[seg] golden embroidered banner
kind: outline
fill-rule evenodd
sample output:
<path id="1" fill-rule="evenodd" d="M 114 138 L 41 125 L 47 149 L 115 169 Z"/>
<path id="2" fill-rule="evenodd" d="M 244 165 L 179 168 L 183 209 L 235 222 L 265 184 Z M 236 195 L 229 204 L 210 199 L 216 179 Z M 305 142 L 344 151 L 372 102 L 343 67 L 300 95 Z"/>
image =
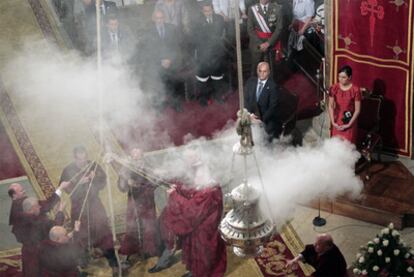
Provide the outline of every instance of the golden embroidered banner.
<path id="1" fill-rule="evenodd" d="M 331 62 L 330 81 L 335 82 L 338 69 L 346 64 L 353 68 L 353 79 L 355 84 L 373 91 L 374 94 L 382 95 L 384 99 L 381 115 L 381 132 L 384 142 L 385 150 L 407 156 L 412 156 L 412 102 L 414 66 L 413 59 L 413 1 L 395 0 L 334 0 L 331 6 L 331 19 L 330 23 L 332 36 L 332 45 L 329 57 Z"/>

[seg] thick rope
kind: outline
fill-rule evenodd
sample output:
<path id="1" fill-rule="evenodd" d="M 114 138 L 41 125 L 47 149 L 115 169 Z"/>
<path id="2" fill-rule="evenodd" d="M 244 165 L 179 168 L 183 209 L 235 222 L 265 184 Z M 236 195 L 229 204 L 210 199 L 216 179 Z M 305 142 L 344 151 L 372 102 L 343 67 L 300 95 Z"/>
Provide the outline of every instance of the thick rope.
<path id="1" fill-rule="evenodd" d="M 150 182 L 155 186 L 158 187 L 164 187 L 168 189 L 172 186 L 175 184 L 173 184 L 168 182 L 153 174 L 148 172 L 148 167 L 145 168 L 147 169 L 142 169 L 135 167 L 134 166 L 131 162 L 131 161 L 118 157 L 113 154 L 111 154 L 111 159 L 112 159 L 121 165 L 140 176 L 144 178 Z"/>
<path id="2" fill-rule="evenodd" d="M 94 173 L 93 176 L 90 181 L 88 185 L 88 189 L 85 196 L 84 200 L 82 204 L 81 210 L 80 212 L 77 220 L 79 221 L 80 220 L 85 208 L 85 206 L 88 201 L 88 196 L 94 180 L 97 167 L 97 163 L 95 163 L 95 166 L 93 172 Z"/>

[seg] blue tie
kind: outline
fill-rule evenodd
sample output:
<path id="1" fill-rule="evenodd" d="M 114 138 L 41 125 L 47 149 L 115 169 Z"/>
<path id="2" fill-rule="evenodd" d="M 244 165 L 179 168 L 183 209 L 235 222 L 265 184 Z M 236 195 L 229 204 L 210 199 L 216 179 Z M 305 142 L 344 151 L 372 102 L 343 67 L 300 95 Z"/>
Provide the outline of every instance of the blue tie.
<path id="1" fill-rule="evenodd" d="M 256 93 L 256 99 L 258 103 L 260 96 L 262 92 L 263 86 L 264 85 L 262 81 L 259 81 L 259 83 Z"/>

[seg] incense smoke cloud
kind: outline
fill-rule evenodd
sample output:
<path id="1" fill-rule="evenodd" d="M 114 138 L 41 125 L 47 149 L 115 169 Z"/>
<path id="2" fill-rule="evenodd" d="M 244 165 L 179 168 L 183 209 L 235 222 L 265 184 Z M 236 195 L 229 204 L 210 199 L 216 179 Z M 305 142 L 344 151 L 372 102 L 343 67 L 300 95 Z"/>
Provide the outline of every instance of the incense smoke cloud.
<path id="1" fill-rule="evenodd" d="M 163 97 L 163 95 L 155 96 L 153 91 L 142 91 L 140 87 L 140 77 L 135 75 L 131 68 L 124 64 L 113 65 L 109 63 L 103 63 L 101 79 L 97 73 L 96 60 L 82 57 L 75 51 L 63 52 L 41 41 L 35 41 L 28 39 L 22 51 L 10 62 L 6 65 L 3 75 L 8 92 L 19 99 L 19 115 L 30 118 L 34 121 L 44 121 L 45 111 L 51 111 L 50 116 L 54 119 L 49 122 L 44 122 L 49 136 L 65 139 L 77 130 L 73 123 L 77 122 L 80 128 L 85 125 L 99 132 L 101 115 L 107 124 L 103 124 L 104 136 L 109 134 L 109 127 L 125 145 L 137 144 L 144 149 L 152 148 L 155 144 L 165 146 L 171 145 L 168 135 L 160 130 L 155 130 L 156 114 L 149 103 L 149 97 Z M 145 129 L 147 135 L 138 139 L 130 134 L 132 128 Z M 74 141 L 72 145 L 83 144 L 83 141 Z M 102 99 L 99 89 L 100 85 L 102 89 Z"/>
<path id="2" fill-rule="evenodd" d="M 248 182 L 262 191 L 262 184 L 259 177 L 259 168 L 264 188 L 260 203 L 264 213 L 270 214 L 279 227 L 292 216 L 296 205 L 306 204 L 321 197 L 333 198 L 345 194 L 356 197 L 360 194 L 362 187 L 362 182 L 354 172 L 354 166 L 360 155 L 351 143 L 336 138 L 326 139 L 316 146 L 293 147 L 277 142 L 270 148 L 261 143 L 260 132 L 255 132 L 256 137 L 255 155 L 257 163 L 253 155 L 247 157 L 247 173 L 243 172 L 243 157 L 236 155 L 232 163 L 232 147 L 238 140 L 233 128 L 229 128 L 216 136 L 216 140 L 208 142 L 204 138 L 191 141 L 185 146 L 199 152 L 199 157 L 204 163 L 209 165 L 211 176 L 205 180 L 213 179 L 222 185 L 223 190 L 226 194 L 242 182 L 246 173 Z M 170 163 L 175 165 L 175 176 L 185 176 L 190 179 L 189 172 L 184 165 L 179 166 L 175 163 Z M 174 152 L 175 160 L 180 158 L 178 152 Z M 207 185 L 216 184 L 211 182 Z"/>
<path id="3" fill-rule="evenodd" d="M 104 65 L 100 84 L 103 88 L 103 105 L 101 111 L 97 82 L 96 66 L 94 60 L 85 60 L 73 52 L 63 53 L 41 43 L 30 41 L 18 57 L 8 64 L 3 75 L 8 92 L 19 99 L 18 111 L 20 116 L 27 117 L 40 121 L 44 119 L 44 110 L 50 110 L 52 118 L 45 127 L 50 137 L 66 139 L 78 130 L 71 123 L 92 124 L 96 129 L 101 115 L 120 132 L 125 125 L 125 134 L 118 133 L 125 145 L 134 145 L 138 143 L 144 150 L 154 144 L 165 147 L 171 145 L 168 135 L 155 129 L 156 114 L 148 104 L 149 91 L 143 92 L 139 85 L 139 78 L 132 73 L 128 67 Z M 263 180 L 265 195 L 270 202 L 272 218 L 279 224 L 290 218 L 296 205 L 309 202 L 320 197 L 334 197 L 348 192 L 355 196 L 359 194 L 363 184 L 354 174 L 354 165 L 359 155 L 352 145 L 337 139 L 329 139 L 314 147 L 288 147 L 276 144 L 271 149 L 261 145 L 262 136 L 256 130 L 255 135 L 255 153 Z M 208 141 L 204 138 L 189 140 L 186 146 L 165 151 L 165 153 L 150 155 L 149 159 L 154 166 L 165 169 L 165 178 L 186 177 L 191 179 L 189 167 L 184 158 L 184 154 L 180 149 L 192 148 L 199 152 L 200 158 L 209 168 L 210 177 L 204 179 L 208 184 L 212 178 L 222 185 L 225 193 L 240 184 L 244 176 L 242 158 L 235 156 L 232 164 L 232 147 L 238 140 L 234 130 L 234 123 L 230 122 L 223 131 L 218 133 L 213 141 Z M 261 188 L 254 157 L 248 157 L 248 169 L 247 174 L 249 182 L 256 187 Z M 146 130 L 145 134 L 134 139 L 128 135 L 135 126 Z M 269 210 L 267 206 L 263 204 L 265 212 Z M 83 141 L 73 141 L 74 145 Z M 60 145 L 53 145 L 60 150 Z M 67 125 L 74 129 L 66 129 Z"/>

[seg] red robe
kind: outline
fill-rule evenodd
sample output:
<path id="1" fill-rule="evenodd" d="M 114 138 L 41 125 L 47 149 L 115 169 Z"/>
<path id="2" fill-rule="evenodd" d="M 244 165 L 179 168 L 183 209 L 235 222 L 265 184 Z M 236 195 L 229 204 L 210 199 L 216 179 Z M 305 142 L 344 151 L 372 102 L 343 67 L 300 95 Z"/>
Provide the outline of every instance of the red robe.
<path id="1" fill-rule="evenodd" d="M 65 243 L 64 244 L 51 241 L 52 240 L 46 240 L 41 243 L 39 248 L 40 270 L 42 277 L 77 277 L 78 273 L 77 266 L 79 261 L 80 251 L 79 247 L 75 243 L 71 242 Z"/>
<path id="2" fill-rule="evenodd" d="M 192 189 L 182 186 L 178 186 L 176 190 L 170 195 L 168 203 L 163 212 L 163 225 L 168 229 L 176 234 L 180 239 L 183 253 L 182 260 L 186 267 L 194 277 L 215 277 L 224 276 L 226 269 L 226 249 L 224 241 L 222 240 L 218 230 L 223 211 L 222 194 L 221 188 L 218 186 L 198 190 Z"/>
<path id="3" fill-rule="evenodd" d="M 329 96 L 334 98 L 335 105 L 334 110 L 334 122 L 340 126 L 345 124 L 342 121 L 343 116 L 345 111 L 350 111 L 353 116 L 355 109 L 355 101 L 361 101 L 361 92 L 358 86 L 353 85 L 349 90 L 345 91 L 341 90 L 339 84 L 334 84 L 330 89 Z M 345 130 L 340 131 L 333 127 L 331 129 L 331 136 L 338 136 L 343 138 L 349 141 L 355 145 L 357 141 L 357 135 L 358 125 L 356 120 L 351 127 Z"/>
<path id="4" fill-rule="evenodd" d="M 21 237 L 22 249 L 22 270 L 23 276 L 33 277 L 40 276 L 39 265 L 39 257 L 38 248 L 41 241 L 48 239 L 49 232 L 52 227 L 56 225 L 62 225 L 64 220 L 64 216 L 62 212 L 58 212 L 56 215 L 56 220 L 50 220 L 45 214 L 41 214 L 37 216 L 33 215 L 28 215 L 26 214 L 21 217 L 21 228 L 24 228 L 25 232 L 25 235 Z"/>
<path id="5" fill-rule="evenodd" d="M 82 223 L 79 230 L 78 235 L 81 246 L 86 247 L 88 246 L 88 230 L 90 235 L 90 242 L 93 247 L 97 247 L 105 251 L 113 248 L 113 243 L 111 230 L 108 221 L 108 217 L 104 207 L 99 197 L 99 191 L 105 188 L 106 184 L 106 175 L 102 168 L 98 165 L 97 165 L 94 178 L 88 196 L 83 213 L 80 219 Z M 88 183 L 79 185 L 77 189 L 71 196 L 71 214 L 72 226 L 79 217 L 88 189 Z M 68 181 L 79 172 L 83 168 L 78 168 L 75 163 L 72 163 L 63 170 L 60 182 Z M 72 185 L 66 190 L 69 194 L 74 188 L 79 179 L 83 176 L 82 172 L 78 177 L 71 181 Z M 94 171 L 95 165 L 92 165 L 90 171 Z"/>
<path id="6" fill-rule="evenodd" d="M 128 191 L 127 219 L 126 226 L 126 233 L 121 243 L 120 254 L 129 255 L 135 254 L 144 255 L 155 256 L 159 254 L 159 237 L 157 234 L 156 207 L 155 209 L 154 192 L 155 188 L 152 184 L 142 177 L 128 170 L 124 169 L 120 173 L 120 178 L 118 184 L 120 190 L 124 192 Z M 135 187 L 128 186 L 128 180 L 134 181 Z"/>

